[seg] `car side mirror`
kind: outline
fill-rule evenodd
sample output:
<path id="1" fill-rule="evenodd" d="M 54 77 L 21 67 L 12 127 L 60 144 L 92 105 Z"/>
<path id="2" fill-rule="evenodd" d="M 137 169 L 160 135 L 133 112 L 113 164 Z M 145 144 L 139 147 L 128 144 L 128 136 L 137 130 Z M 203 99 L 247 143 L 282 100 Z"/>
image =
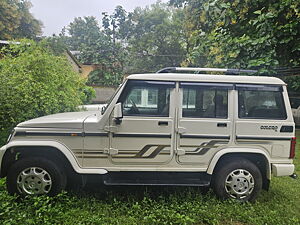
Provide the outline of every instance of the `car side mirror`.
<path id="1" fill-rule="evenodd" d="M 101 115 L 103 115 L 106 110 L 107 106 L 108 105 L 104 105 L 103 107 L 102 105 L 101 111 Z"/>
<path id="2" fill-rule="evenodd" d="M 122 117 L 123 119 L 122 107 L 122 103 L 117 103 L 114 108 L 113 114 L 113 118 L 115 119 L 116 124 L 120 124 L 121 122 Z"/>

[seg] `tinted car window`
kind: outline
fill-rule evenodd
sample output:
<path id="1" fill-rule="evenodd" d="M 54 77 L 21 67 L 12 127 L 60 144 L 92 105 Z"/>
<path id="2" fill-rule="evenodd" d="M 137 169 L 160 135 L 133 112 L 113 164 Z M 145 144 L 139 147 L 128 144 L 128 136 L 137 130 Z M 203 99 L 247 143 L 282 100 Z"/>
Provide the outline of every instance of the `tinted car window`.
<path id="1" fill-rule="evenodd" d="M 183 117 L 207 118 L 227 118 L 228 114 L 228 90 L 208 89 L 199 86 L 197 87 L 186 87 L 182 88 L 183 92 L 182 111 Z"/>
<path id="2" fill-rule="evenodd" d="M 282 94 L 282 92 L 278 91 L 251 90 L 239 90 L 238 94 L 239 100 L 239 118 L 267 119 L 286 119 L 286 114 Z"/>
<path id="3" fill-rule="evenodd" d="M 169 116 L 170 91 L 171 87 L 167 85 L 163 85 L 136 83 L 132 83 L 126 90 L 120 101 L 123 107 L 123 115 L 126 116 Z"/>
<path id="4" fill-rule="evenodd" d="M 290 103 L 292 108 L 297 109 L 300 105 L 300 98 L 290 98 Z"/>

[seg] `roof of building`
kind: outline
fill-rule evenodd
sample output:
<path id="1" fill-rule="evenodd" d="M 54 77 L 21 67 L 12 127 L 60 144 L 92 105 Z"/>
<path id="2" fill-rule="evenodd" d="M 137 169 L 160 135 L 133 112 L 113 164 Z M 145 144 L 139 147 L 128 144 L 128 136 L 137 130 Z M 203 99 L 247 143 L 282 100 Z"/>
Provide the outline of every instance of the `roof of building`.
<path id="1" fill-rule="evenodd" d="M 198 74 L 194 74 L 172 73 L 154 73 L 152 74 L 136 74 L 128 76 L 127 79 L 144 80 L 149 80 L 172 81 L 177 81 L 200 82 L 211 82 L 234 83 L 241 83 L 262 84 L 285 85 L 287 85 L 280 79 L 275 77 L 259 76 L 251 76 L 229 75 L 218 75 Z"/>
<path id="2" fill-rule="evenodd" d="M 73 51 L 69 51 L 67 48 L 66 51 L 65 51 L 68 56 L 69 54 L 69 56 L 74 62 L 78 67 L 79 68 L 81 68 L 81 64 L 76 58 L 72 52 Z"/>
<path id="3" fill-rule="evenodd" d="M 13 41 L 1 40 L 0 39 L 0 44 L 7 44 L 5 45 L 14 44 L 20 44 L 20 42 Z"/>

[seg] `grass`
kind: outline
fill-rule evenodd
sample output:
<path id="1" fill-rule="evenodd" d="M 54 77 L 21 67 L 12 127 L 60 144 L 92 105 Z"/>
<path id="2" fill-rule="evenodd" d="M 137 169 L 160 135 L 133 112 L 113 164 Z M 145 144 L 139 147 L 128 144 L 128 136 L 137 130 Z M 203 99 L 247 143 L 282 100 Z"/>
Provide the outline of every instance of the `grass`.
<path id="1" fill-rule="evenodd" d="M 201 194 L 199 188 L 190 188 L 182 187 L 178 188 L 164 187 L 115 187 L 107 189 L 100 188 L 95 191 L 82 191 L 78 193 L 63 193 L 56 197 L 52 198 L 46 196 L 30 197 L 21 200 L 7 194 L 5 187 L 5 179 L 0 179 L 0 224 L 196 224 L 200 225 L 205 224 L 230 224 L 234 225 L 257 224 L 274 224 L 278 225 L 283 224 L 300 224 L 300 179 L 292 179 L 288 177 L 280 177 L 272 179 L 269 192 L 263 191 L 262 192 L 255 203 L 239 203 L 230 200 L 226 201 L 219 201 L 211 191 L 206 194 Z M 295 161 L 296 167 L 296 173 L 300 174 L 300 141 L 297 143 L 297 153 Z M 297 134 L 300 140 L 300 129 Z"/>

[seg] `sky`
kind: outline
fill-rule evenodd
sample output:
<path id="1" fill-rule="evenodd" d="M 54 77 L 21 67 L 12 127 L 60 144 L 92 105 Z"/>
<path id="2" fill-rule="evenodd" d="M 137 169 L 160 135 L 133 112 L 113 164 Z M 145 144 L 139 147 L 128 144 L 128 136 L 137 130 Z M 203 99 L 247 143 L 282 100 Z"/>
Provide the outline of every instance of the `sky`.
<path id="1" fill-rule="evenodd" d="M 156 2 L 156 0 L 30 0 L 33 5 L 30 11 L 34 16 L 37 20 L 38 19 L 43 22 L 43 35 L 48 36 L 60 33 L 61 29 L 68 24 L 73 21 L 75 17 L 92 16 L 96 16 L 100 21 L 101 17 L 101 12 L 105 12 L 112 13 L 116 6 L 120 5 L 128 12 L 132 11 L 136 7 L 144 7 L 152 4 Z M 168 0 L 160 0 L 163 2 L 168 2 Z"/>

